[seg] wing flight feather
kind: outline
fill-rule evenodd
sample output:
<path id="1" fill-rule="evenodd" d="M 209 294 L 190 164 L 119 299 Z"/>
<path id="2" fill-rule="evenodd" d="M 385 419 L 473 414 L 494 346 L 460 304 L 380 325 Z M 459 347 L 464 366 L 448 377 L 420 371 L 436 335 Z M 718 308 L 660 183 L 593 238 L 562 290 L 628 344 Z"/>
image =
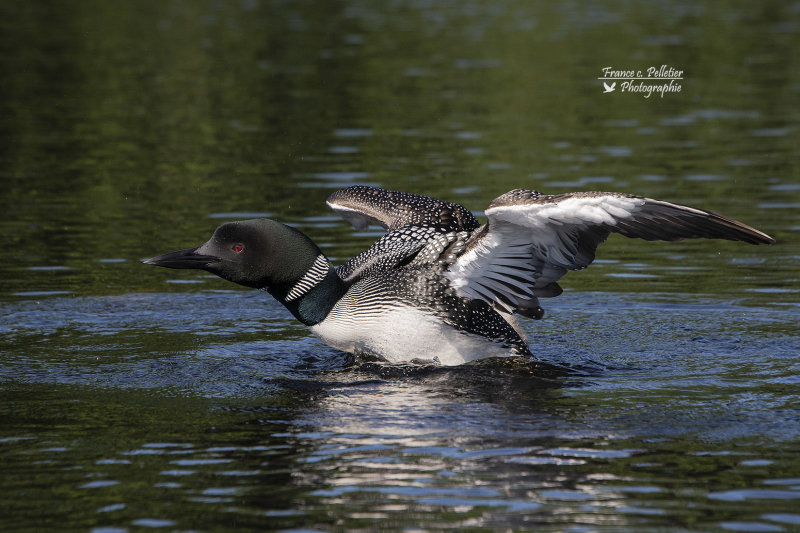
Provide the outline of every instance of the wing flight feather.
<path id="1" fill-rule="evenodd" d="M 367 228 L 371 222 L 377 223 L 387 230 L 393 230 L 409 226 L 432 226 L 447 231 L 472 231 L 480 225 L 469 210 L 460 205 L 421 195 L 386 190 L 365 186 L 352 186 L 333 192 L 326 201 L 328 205 L 353 225 L 355 229 L 362 230 Z"/>
<path id="2" fill-rule="evenodd" d="M 445 274 L 461 296 L 483 299 L 504 311 L 541 316 L 537 297 L 557 296 L 562 291 L 556 282 L 568 271 L 585 268 L 594 260 L 597 247 L 613 232 L 632 238 L 673 241 L 688 238 L 715 238 L 742 241 L 753 244 L 768 244 L 774 242 L 771 237 L 742 223 L 713 212 L 622 193 L 589 192 L 549 195 L 517 188 L 493 200 L 485 211 L 489 223 L 477 230 L 466 244 L 465 251 Z"/>

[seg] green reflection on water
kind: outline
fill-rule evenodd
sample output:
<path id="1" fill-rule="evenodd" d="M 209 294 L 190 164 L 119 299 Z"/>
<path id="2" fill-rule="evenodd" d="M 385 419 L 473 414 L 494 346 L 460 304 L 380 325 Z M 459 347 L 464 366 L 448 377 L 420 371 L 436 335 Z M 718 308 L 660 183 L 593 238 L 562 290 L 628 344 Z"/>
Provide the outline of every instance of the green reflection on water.
<path id="1" fill-rule="evenodd" d="M 7 386 L 1 391 L 4 421 L 0 449 L 4 470 L 0 487 L 4 527 L 9 530 L 54 529 L 117 525 L 126 526 L 143 519 L 162 520 L 194 528 L 245 527 L 289 527 L 314 516 L 315 512 L 292 514 L 306 490 L 292 482 L 293 471 L 307 450 L 302 444 L 292 446 L 289 438 L 273 436 L 285 431 L 285 420 L 306 404 L 301 395 L 284 393 L 268 397 L 260 395 L 257 409 L 239 405 L 235 410 L 205 400 L 166 394 L 159 397 L 130 391 L 97 391 L 81 387 Z M 253 411 L 277 420 L 271 423 L 254 418 Z M 218 512 L 210 509 L 215 503 L 220 505 Z M 231 510 L 223 506 L 230 499 Z M 236 504 L 245 508 L 235 512 Z M 176 513 L 177 501 L 182 511 Z"/>
<path id="2" fill-rule="evenodd" d="M 8 74 L 1 87 L 3 210 L 0 220 L 11 260 L 3 263 L 0 293 L 64 290 L 82 294 L 144 290 L 163 278 L 140 268 L 136 259 L 202 241 L 220 220 L 208 219 L 211 213 L 264 212 L 289 223 L 329 214 L 323 200 L 335 187 L 359 181 L 444 197 L 480 210 L 496 195 L 519 186 L 555 192 L 579 189 L 617 189 L 702 205 L 748 221 L 785 241 L 797 222 L 794 208 L 759 209 L 759 204 L 797 204 L 796 130 L 791 126 L 792 87 L 797 85 L 796 32 L 775 30 L 785 15 L 779 7 L 736 6 L 718 18 L 686 5 L 653 9 L 625 4 L 587 8 L 579 5 L 537 6 L 513 2 L 400 8 L 390 13 L 359 3 L 253 3 L 212 5 L 178 2 L 80 3 L 4 7 L 1 69 Z M 612 242 L 600 257 L 645 259 L 659 267 L 670 268 L 669 254 L 698 269 L 657 288 L 725 292 L 724 278 L 747 286 L 753 268 L 728 265 L 734 259 L 763 257 L 774 267 L 773 276 L 752 282 L 798 288 L 787 272 L 794 264 L 783 251 L 701 243 L 667 251 L 640 243 Z M 686 71 L 683 92 L 662 98 L 600 93 L 597 78 L 603 65 L 637 66 L 666 63 Z M 354 238 L 344 224 L 309 230 L 336 257 L 346 257 L 369 244 L 370 238 Z M 607 277 L 572 281 L 577 288 L 621 289 L 641 284 Z M 31 272 L 26 266 L 69 266 L 61 272 Z M 126 263 L 97 263 L 104 259 L 126 259 Z"/>

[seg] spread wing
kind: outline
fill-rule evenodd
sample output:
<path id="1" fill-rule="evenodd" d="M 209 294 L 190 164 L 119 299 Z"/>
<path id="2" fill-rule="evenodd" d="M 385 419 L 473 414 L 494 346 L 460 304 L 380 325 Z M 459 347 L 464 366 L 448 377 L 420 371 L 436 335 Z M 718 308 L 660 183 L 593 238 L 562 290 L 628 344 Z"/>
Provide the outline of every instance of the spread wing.
<path id="1" fill-rule="evenodd" d="M 339 276 L 344 282 L 353 282 L 365 276 L 387 272 L 417 255 L 430 241 L 443 234 L 440 230 L 434 227 L 422 227 L 410 226 L 393 230 L 383 236 L 370 247 L 341 265 L 336 269 Z"/>
<path id="2" fill-rule="evenodd" d="M 742 223 L 712 212 L 628 194 L 595 192 L 572 193 L 552 196 L 529 190 L 515 189 L 493 200 L 485 211 L 488 223 L 474 232 L 467 244 L 464 252 L 445 274 L 462 296 L 486 300 L 505 311 L 540 317 L 542 312 L 536 297 L 556 296 L 562 292 L 557 282 L 567 271 L 585 268 L 594 260 L 596 248 L 613 232 L 632 238 L 673 241 L 688 238 L 720 238 L 756 244 L 768 244 L 774 242 L 771 237 Z"/>
<path id="3" fill-rule="evenodd" d="M 335 192 L 328 197 L 327 204 L 349 222 L 358 230 L 365 230 L 373 221 L 389 231 L 409 226 L 427 226 L 436 227 L 446 231 L 471 231 L 480 225 L 471 212 L 461 205 L 436 199 L 421 195 L 391 191 L 365 186 L 352 186 Z"/>
<path id="4" fill-rule="evenodd" d="M 471 231 L 479 227 L 479 223 L 469 210 L 458 204 L 439 200 L 421 195 L 391 191 L 365 186 L 353 186 L 334 192 L 327 200 L 328 205 L 359 230 L 366 229 L 372 221 L 390 231 L 369 248 L 338 267 L 337 272 L 344 281 L 352 282 L 364 276 L 390 270 L 419 252 L 430 240 L 441 234 L 456 231 Z"/>

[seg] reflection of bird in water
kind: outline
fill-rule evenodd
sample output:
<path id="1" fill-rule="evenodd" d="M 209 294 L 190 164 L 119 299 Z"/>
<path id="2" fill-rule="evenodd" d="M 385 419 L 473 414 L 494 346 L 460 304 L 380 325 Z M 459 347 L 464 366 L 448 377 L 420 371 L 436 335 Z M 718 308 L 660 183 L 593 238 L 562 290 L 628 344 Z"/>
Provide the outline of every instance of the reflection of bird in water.
<path id="1" fill-rule="evenodd" d="M 268 291 L 327 344 L 347 352 L 376 356 L 392 362 L 425 360 L 454 365 L 493 356 L 530 355 L 524 336 L 513 318 L 513 312 L 537 319 L 543 315 L 538 298 L 558 296 L 562 290 L 557 281 L 569 270 L 583 269 L 593 261 L 596 249 L 612 232 L 648 240 L 675 240 L 700 237 L 736 240 L 753 244 L 772 243 L 772 237 L 739 222 L 711 212 L 628 194 L 589 192 L 548 195 L 529 190 L 515 189 L 493 200 L 485 211 L 488 221 L 482 226 L 464 206 L 423 196 L 356 185 L 333 193 L 327 203 L 360 230 L 375 221 L 389 231 L 368 249 L 335 269 L 308 236 L 272 220 L 260 219 L 222 224 L 205 245 L 148 259 L 145 263 L 174 268 L 201 268 L 236 283 Z"/>

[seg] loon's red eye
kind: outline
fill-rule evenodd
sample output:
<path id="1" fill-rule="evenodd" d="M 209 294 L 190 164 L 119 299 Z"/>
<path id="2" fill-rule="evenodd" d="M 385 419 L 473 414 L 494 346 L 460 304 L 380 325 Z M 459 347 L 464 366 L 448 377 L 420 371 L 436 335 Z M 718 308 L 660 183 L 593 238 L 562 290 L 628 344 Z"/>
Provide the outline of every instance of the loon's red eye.
<path id="1" fill-rule="evenodd" d="M 244 245 L 239 243 L 232 245 L 232 251 L 238 254 L 239 253 L 241 253 L 244 249 Z"/>

